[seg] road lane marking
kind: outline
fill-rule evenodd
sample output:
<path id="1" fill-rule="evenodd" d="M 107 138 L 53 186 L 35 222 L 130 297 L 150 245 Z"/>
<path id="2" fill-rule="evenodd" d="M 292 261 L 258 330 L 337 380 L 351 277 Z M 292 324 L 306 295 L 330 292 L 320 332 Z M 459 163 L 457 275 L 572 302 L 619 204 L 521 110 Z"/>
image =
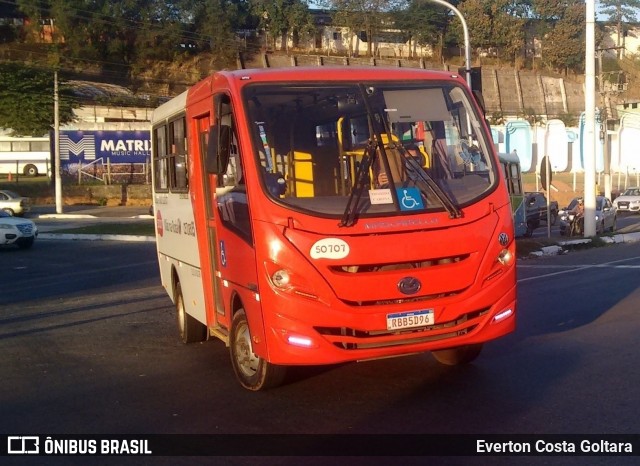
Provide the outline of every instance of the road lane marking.
<path id="1" fill-rule="evenodd" d="M 518 279 L 517 283 L 535 280 L 580 271 L 591 268 L 610 268 L 631 269 L 640 268 L 640 265 L 617 265 L 618 263 L 637 260 L 640 260 L 640 256 L 607 262 L 600 264 L 574 265 L 551 265 L 553 264 L 545 265 L 518 265 L 518 268 L 549 268 L 547 269 L 561 268 L 565 270 L 557 271 L 535 276 Z"/>

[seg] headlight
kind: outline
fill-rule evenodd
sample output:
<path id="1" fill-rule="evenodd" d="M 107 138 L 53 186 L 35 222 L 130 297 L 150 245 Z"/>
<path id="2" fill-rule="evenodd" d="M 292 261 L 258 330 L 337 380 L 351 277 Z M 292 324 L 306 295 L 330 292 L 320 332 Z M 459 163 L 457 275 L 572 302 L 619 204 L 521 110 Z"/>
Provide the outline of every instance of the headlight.
<path id="1" fill-rule="evenodd" d="M 3 229 L 10 230 L 14 228 L 12 225 L 4 224 L 0 224 L 0 229 Z"/>
<path id="2" fill-rule="evenodd" d="M 497 261 L 501 264 L 505 266 L 506 266 L 510 265 L 513 261 L 514 256 L 513 255 L 508 249 L 502 249 L 497 257 Z"/>
<path id="3" fill-rule="evenodd" d="M 274 285 L 279 288 L 285 288 L 289 286 L 290 280 L 290 276 L 288 271 L 284 269 L 280 269 L 275 272 L 271 277 L 271 279 Z"/>

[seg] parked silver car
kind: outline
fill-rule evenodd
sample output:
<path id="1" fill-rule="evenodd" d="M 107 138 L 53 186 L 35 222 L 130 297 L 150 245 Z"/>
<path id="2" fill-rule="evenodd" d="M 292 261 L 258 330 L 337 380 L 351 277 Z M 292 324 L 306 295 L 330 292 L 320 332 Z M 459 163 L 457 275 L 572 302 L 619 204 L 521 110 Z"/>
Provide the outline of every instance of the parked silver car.
<path id="1" fill-rule="evenodd" d="M 616 230 L 617 220 L 617 213 L 616 209 L 609 199 L 603 196 L 596 196 L 596 234 L 601 234 L 607 231 L 612 232 Z M 573 214 L 571 213 L 582 198 L 578 197 L 572 200 L 568 206 L 559 212 L 560 226 L 560 235 L 569 235 Z"/>
<path id="2" fill-rule="evenodd" d="M 9 190 L 0 190 L 0 209 L 10 215 L 15 215 L 20 216 L 27 212 L 29 212 L 31 208 L 31 198 L 21 196 L 13 191 Z"/>
<path id="3" fill-rule="evenodd" d="M 640 212 L 640 187 L 632 187 L 627 189 L 618 197 L 614 200 L 613 204 L 619 212 Z"/>
<path id="4" fill-rule="evenodd" d="M 38 234 L 38 229 L 34 222 L 28 219 L 14 217 L 3 211 L 0 211 L 0 245 L 10 245 L 14 244 L 23 249 L 31 248 Z"/>

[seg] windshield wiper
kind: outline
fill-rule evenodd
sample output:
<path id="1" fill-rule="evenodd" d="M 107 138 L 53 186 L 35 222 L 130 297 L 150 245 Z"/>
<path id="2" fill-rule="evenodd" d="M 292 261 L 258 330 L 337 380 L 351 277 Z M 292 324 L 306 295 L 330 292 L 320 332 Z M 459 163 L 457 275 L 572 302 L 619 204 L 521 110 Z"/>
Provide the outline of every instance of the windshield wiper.
<path id="1" fill-rule="evenodd" d="M 369 143 L 367 147 L 365 148 L 363 157 L 358 168 L 356 175 L 356 183 L 350 194 L 344 213 L 338 225 L 340 227 L 349 227 L 354 225 L 357 214 L 357 208 L 363 193 L 369 182 L 369 170 L 373 163 L 376 155 L 375 144 Z"/>
<path id="2" fill-rule="evenodd" d="M 435 181 L 413 157 L 409 153 L 400 154 L 405 170 L 413 174 L 418 178 L 414 180 L 420 186 L 423 192 L 425 187 L 435 195 L 442 204 L 449 214 L 450 218 L 460 218 L 463 216 L 462 212 L 449 196 L 445 193 Z M 402 148 L 401 150 L 406 152 L 406 149 Z"/>

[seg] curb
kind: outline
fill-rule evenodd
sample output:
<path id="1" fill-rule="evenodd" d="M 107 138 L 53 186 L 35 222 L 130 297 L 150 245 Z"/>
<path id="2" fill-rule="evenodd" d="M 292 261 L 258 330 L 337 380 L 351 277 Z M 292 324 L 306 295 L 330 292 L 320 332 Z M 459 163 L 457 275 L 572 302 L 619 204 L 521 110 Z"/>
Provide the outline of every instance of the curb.
<path id="1" fill-rule="evenodd" d="M 581 238 L 579 239 L 562 241 L 558 241 L 558 245 L 547 246 L 542 248 L 538 251 L 530 252 L 530 256 L 538 257 L 550 255 L 557 255 L 564 254 L 569 251 L 563 247 L 584 244 L 588 244 L 592 242 L 592 238 Z M 599 238 L 604 242 L 610 244 L 631 243 L 640 241 L 640 232 L 620 234 L 612 236 L 604 236 Z"/>
<path id="2" fill-rule="evenodd" d="M 89 219 L 110 218 L 115 220 L 119 219 L 127 218 L 150 219 L 154 219 L 155 217 L 151 215 L 147 214 L 143 214 L 126 217 L 105 217 L 88 214 L 40 214 L 31 218 L 46 219 Z"/>
<path id="3" fill-rule="evenodd" d="M 119 241 L 142 242 L 155 242 L 156 240 L 155 236 L 124 235 L 96 234 L 66 234 L 62 233 L 58 234 L 54 233 L 40 233 L 38 236 L 38 240 L 77 240 L 100 241 Z"/>

